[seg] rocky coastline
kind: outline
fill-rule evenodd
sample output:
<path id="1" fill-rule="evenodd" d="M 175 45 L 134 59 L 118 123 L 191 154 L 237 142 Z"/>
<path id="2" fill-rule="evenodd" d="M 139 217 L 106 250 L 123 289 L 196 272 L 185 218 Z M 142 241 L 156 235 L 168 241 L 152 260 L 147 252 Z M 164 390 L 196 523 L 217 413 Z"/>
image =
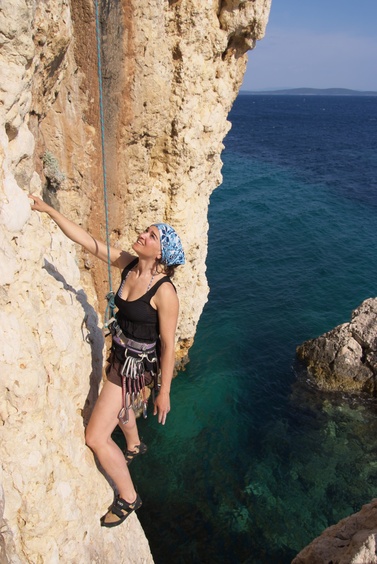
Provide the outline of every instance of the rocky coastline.
<path id="1" fill-rule="evenodd" d="M 297 357 L 305 363 L 309 374 L 319 389 L 326 391 L 342 391 L 352 393 L 364 393 L 373 397 L 377 397 L 377 298 L 369 298 L 353 311 L 349 322 L 342 324 L 321 336 L 305 342 L 297 348 Z"/>
<path id="2" fill-rule="evenodd" d="M 363 506 L 360 511 L 342 520 L 335 525 L 325 530 L 321 536 L 316 539 L 306 547 L 293 559 L 292 564 L 377 564 L 377 558 L 376 552 L 377 546 L 377 499 L 373 499 L 370 503 Z"/>
<path id="3" fill-rule="evenodd" d="M 350 321 L 336 327 L 323 335 L 305 342 L 297 348 L 297 356 L 303 364 L 307 372 L 300 375 L 300 379 L 308 377 L 311 384 L 325 394 L 342 393 L 345 398 L 352 396 L 355 401 L 376 398 L 377 358 L 377 298 L 369 298 L 364 301 L 352 312 Z M 356 513 L 327 529 L 317 538 L 300 552 L 291 564 L 322 564 L 326 563 L 349 564 L 377 564 L 377 499 L 373 499 Z M 377 412 L 377 404 L 373 405 Z"/>

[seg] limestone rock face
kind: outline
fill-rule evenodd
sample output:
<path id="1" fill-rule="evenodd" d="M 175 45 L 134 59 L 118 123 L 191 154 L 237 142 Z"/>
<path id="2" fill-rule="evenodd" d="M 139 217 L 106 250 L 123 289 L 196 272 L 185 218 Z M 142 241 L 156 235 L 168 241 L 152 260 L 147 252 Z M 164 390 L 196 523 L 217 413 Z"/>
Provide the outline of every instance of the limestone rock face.
<path id="1" fill-rule="evenodd" d="M 306 363 L 309 372 L 320 389 L 335 391 L 340 390 L 352 392 L 365 392 L 372 395 L 376 393 L 377 359 L 377 298 L 371 298 L 366 300 L 356 309 L 352 313 L 351 321 L 337 327 L 318 338 L 307 341 L 297 348 L 297 356 Z"/>
<path id="2" fill-rule="evenodd" d="M 183 357 L 192 343 L 197 323 L 207 297 L 208 289 L 205 273 L 205 262 L 207 251 L 207 212 L 210 194 L 221 182 L 221 154 L 223 138 L 230 128 L 227 116 L 241 85 L 246 65 L 245 53 L 263 36 L 270 5 L 269 0 L 221 2 L 196 0 L 139 2 L 128 9 L 110 1 L 111 13 L 104 25 L 104 81 L 108 170 L 108 181 L 112 188 L 109 202 L 113 239 L 126 246 L 134 239 L 137 232 L 157 219 L 171 223 L 181 235 L 188 263 L 177 272 L 176 282 L 181 302 L 178 345 Z M 125 49 L 119 54 L 119 46 L 123 44 Z M 118 25 L 114 34 L 114 20 Z"/>
<path id="3" fill-rule="evenodd" d="M 326 563 L 341 564 L 377 564 L 377 499 L 373 499 L 369 504 L 363 506 L 361 511 L 349 517 L 344 519 L 337 524 L 325 530 L 324 533 L 301 551 L 292 562 L 292 564 L 322 564 Z"/>
<path id="4" fill-rule="evenodd" d="M 102 378 L 104 341 L 96 312 L 103 313 L 108 285 L 107 267 L 82 253 L 47 218 L 30 211 L 29 193 L 39 194 L 98 237 L 105 238 L 105 224 L 95 12 L 93 0 L 2 0 L 0 8 L 0 188 L 0 360 L 1 364 L 0 389 L 1 466 L 0 473 L 0 561 L 12 563 L 43 562 L 111 563 L 152 562 L 149 546 L 135 514 L 120 527 L 110 530 L 99 528 L 99 518 L 113 498 L 109 484 L 97 470 L 91 453 L 84 445 L 84 427 L 98 393 Z M 128 249 L 138 231 L 154 221 L 169 221 L 179 230 L 188 260 L 175 279 L 181 302 L 177 349 L 182 358 L 187 355 L 208 291 L 205 273 L 207 245 L 207 210 L 210 193 L 221 181 L 221 154 L 223 138 L 230 126 L 226 117 L 240 87 L 246 64 L 246 52 L 263 36 L 271 0 L 230 1 L 208 0 L 133 0 L 126 2 L 104 1 L 98 5 L 102 50 L 104 130 L 110 242 Z"/>

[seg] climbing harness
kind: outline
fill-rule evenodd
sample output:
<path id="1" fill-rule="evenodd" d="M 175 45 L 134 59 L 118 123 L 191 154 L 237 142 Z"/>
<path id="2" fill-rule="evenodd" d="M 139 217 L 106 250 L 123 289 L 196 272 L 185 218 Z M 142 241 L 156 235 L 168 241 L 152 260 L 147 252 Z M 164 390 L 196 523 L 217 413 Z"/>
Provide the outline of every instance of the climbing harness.
<path id="1" fill-rule="evenodd" d="M 128 410 L 132 408 L 135 410 L 142 408 L 143 417 L 147 419 L 147 411 L 148 399 L 146 396 L 145 368 L 144 359 L 149 363 L 157 364 L 157 359 L 155 343 L 150 350 L 144 352 L 128 347 L 125 350 L 125 361 L 121 371 L 122 377 L 122 395 L 123 405 L 118 415 L 119 420 L 124 424 L 129 420 Z M 130 356 L 135 353 L 138 356 Z"/>
<path id="2" fill-rule="evenodd" d="M 151 343 L 141 343 L 128 338 L 124 335 L 115 318 L 109 323 L 108 327 L 113 337 L 113 353 L 119 358 L 116 354 L 116 349 L 121 352 L 123 365 L 120 372 L 122 379 L 122 407 L 118 415 L 119 420 L 125 425 L 129 419 L 128 409 L 140 410 L 142 407 L 143 417 L 147 419 L 147 412 L 148 398 L 146 395 L 146 387 L 152 387 L 153 396 L 158 388 L 159 364 L 157 350 L 157 342 Z M 149 372 L 151 376 L 151 383 L 147 384 L 145 376 L 146 372 Z"/>

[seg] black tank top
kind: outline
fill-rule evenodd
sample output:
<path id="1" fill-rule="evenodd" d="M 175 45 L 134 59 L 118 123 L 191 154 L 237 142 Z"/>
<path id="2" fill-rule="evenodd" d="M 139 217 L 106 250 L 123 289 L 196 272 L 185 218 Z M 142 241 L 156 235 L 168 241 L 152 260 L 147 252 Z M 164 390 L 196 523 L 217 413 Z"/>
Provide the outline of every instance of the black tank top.
<path id="1" fill-rule="evenodd" d="M 170 283 L 175 288 L 169 277 L 165 276 L 159 280 L 142 296 L 138 299 L 132 301 L 124 300 L 119 296 L 119 291 L 127 275 L 133 267 L 137 264 L 139 259 L 137 258 L 122 271 L 122 280 L 121 285 L 115 296 L 115 304 L 118 309 L 116 316 L 118 322 L 125 336 L 134 340 L 147 343 L 154 342 L 159 338 L 159 326 L 157 310 L 151 306 L 150 301 L 162 284 L 166 282 Z"/>

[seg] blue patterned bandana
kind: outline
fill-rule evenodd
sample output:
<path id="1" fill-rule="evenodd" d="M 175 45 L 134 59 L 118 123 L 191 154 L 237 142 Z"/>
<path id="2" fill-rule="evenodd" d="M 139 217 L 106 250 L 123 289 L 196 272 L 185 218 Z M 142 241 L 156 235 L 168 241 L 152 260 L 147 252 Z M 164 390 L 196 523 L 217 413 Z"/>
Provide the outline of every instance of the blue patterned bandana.
<path id="1" fill-rule="evenodd" d="M 167 266 L 180 265 L 185 264 L 185 257 L 181 241 L 175 230 L 170 225 L 163 223 L 152 224 L 157 227 L 159 231 L 161 248 L 161 263 Z"/>

